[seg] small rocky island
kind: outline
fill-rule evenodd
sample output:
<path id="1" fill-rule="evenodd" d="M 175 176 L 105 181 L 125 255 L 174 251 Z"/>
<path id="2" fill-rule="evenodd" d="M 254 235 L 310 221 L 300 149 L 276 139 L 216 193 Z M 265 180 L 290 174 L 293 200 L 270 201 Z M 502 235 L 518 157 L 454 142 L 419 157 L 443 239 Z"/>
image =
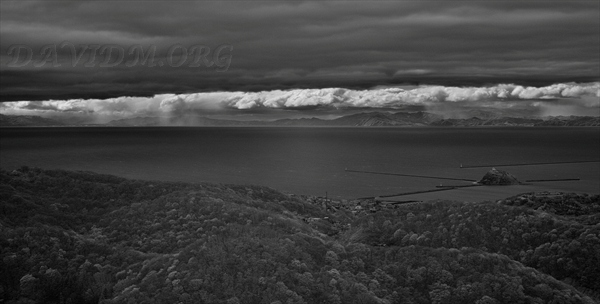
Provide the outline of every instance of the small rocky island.
<path id="1" fill-rule="evenodd" d="M 478 183 L 484 185 L 517 185 L 521 183 L 516 177 L 506 171 L 495 169 L 497 168 L 493 168 L 486 173 Z"/>

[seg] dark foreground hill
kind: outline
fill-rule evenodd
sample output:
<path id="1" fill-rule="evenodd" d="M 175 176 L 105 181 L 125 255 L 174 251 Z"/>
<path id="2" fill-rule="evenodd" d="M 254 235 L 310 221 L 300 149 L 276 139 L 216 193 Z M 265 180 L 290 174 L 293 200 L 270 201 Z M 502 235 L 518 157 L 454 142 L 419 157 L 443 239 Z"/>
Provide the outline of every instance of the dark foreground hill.
<path id="1" fill-rule="evenodd" d="M 469 203 L 443 201 L 412 205 L 374 213 L 357 213 L 329 210 L 296 196 L 286 195 L 264 187 L 208 184 L 193 184 L 132 180 L 86 172 L 31 169 L 24 167 L 12 172 L 0 171 L 0 298 L 5 303 L 591 303 L 600 290 L 600 246 L 598 218 L 598 196 L 580 195 L 553 195 L 547 201 L 544 195 L 527 194 L 499 202 Z"/>

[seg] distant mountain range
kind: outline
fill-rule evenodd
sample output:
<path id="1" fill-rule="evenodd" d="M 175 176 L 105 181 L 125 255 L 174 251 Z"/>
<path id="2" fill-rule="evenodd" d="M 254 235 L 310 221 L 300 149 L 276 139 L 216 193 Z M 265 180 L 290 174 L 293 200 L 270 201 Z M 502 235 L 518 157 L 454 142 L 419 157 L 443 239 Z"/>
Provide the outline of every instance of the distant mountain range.
<path id="1" fill-rule="evenodd" d="M 292 119 L 283 119 L 271 121 L 261 121 L 257 120 L 247 121 L 216 119 L 193 115 L 164 117 L 139 117 L 115 120 L 103 125 L 95 126 L 117 126 L 121 127 L 134 126 L 304 126 L 327 127 L 400 127 L 423 126 L 450 127 L 508 126 L 600 126 L 600 117 L 582 116 L 558 116 L 538 118 L 500 117 L 483 113 L 473 113 L 480 115 L 462 119 L 446 119 L 439 115 L 420 111 L 418 112 L 399 112 L 395 113 L 371 112 L 348 115 L 333 119 L 308 118 Z M 66 124 L 55 120 L 34 116 L 12 116 L 0 114 L 0 126 L 61 126 Z"/>
<path id="2" fill-rule="evenodd" d="M 477 117 L 473 117 L 468 119 L 445 119 L 433 122 L 431 125 L 436 126 L 473 127 L 478 126 L 531 126 L 535 127 L 540 126 L 600 126 L 600 117 L 578 116 L 552 116 L 554 117 L 536 118 L 523 118 L 505 117 L 482 119 Z"/>
<path id="3" fill-rule="evenodd" d="M 465 119 L 444 119 L 442 116 L 426 112 L 401 112 L 395 113 L 369 112 L 344 116 L 334 119 L 305 118 L 295 119 L 283 119 L 272 121 L 247 121 L 225 120 L 194 116 L 174 117 L 143 117 L 115 120 L 108 123 L 109 126 L 176 126 L 309 126 L 342 127 L 346 126 L 359 127 L 388 127 L 432 126 L 463 127 L 492 126 L 600 126 L 600 118 L 584 116 L 561 116 L 541 118 L 488 117 L 473 117 Z"/>
<path id="4" fill-rule="evenodd" d="M 60 126 L 65 125 L 58 121 L 51 119 L 45 118 L 38 116 L 24 116 L 6 115 L 0 114 L 0 126 Z"/>

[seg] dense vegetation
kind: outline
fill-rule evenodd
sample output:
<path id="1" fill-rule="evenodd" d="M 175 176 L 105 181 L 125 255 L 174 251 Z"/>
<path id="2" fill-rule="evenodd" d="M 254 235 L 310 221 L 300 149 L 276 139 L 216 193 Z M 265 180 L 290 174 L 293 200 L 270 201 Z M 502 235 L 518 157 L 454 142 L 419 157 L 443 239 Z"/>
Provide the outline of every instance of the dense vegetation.
<path id="1" fill-rule="evenodd" d="M 264 187 L 139 181 L 92 173 L 23 168 L 12 172 L 0 171 L 0 298 L 6 303 L 592 303 L 600 290 L 600 250 L 599 197 L 584 195 L 539 196 L 528 194 L 493 203 L 464 203 L 443 201 L 403 206 L 398 209 L 357 215 L 342 210 L 331 213 L 298 197 L 286 195 Z"/>

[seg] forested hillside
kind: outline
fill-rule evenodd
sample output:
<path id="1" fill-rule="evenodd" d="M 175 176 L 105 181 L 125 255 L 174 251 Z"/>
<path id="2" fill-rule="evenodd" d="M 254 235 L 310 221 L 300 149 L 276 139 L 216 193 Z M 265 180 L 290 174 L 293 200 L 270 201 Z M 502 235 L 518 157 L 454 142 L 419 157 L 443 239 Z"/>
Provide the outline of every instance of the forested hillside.
<path id="1" fill-rule="evenodd" d="M 467 203 L 442 201 L 402 206 L 398 209 L 356 214 L 342 210 L 333 212 L 297 196 L 287 195 L 265 187 L 209 184 L 194 184 L 131 180 L 88 172 L 74 172 L 23 167 L 12 172 L 0 171 L 0 298 L 5 303 L 494 303 L 594 303 L 600 291 L 600 223 L 599 197 L 581 194 L 555 195 L 525 194 L 497 202 Z"/>

